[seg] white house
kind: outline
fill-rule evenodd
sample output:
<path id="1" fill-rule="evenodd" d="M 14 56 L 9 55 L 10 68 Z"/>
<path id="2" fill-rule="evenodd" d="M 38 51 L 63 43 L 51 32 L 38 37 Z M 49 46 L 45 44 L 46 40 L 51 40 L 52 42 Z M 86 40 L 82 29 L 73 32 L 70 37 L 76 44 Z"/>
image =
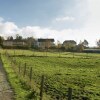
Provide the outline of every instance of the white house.
<path id="1" fill-rule="evenodd" d="M 49 48 L 53 46 L 54 46 L 54 39 L 46 39 L 48 38 L 44 39 L 40 38 L 41 39 L 37 39 L 34 44 L 34 46 L 38 46 L 36 47 L 44 49 L 46 48 Z"/>

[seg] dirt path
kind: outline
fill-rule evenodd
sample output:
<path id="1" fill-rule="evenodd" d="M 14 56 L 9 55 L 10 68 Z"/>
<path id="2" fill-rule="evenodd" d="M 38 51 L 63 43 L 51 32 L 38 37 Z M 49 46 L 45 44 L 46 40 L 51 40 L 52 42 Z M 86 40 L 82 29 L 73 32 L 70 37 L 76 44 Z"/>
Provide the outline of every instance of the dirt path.
<path id="1" fill-rule="evenodd" d="M 13 100 L 13 93 L 9 84 L 7 81 L 5 72 L 2 65 L 1 60 L 0 61 L 0 100 Z"/>

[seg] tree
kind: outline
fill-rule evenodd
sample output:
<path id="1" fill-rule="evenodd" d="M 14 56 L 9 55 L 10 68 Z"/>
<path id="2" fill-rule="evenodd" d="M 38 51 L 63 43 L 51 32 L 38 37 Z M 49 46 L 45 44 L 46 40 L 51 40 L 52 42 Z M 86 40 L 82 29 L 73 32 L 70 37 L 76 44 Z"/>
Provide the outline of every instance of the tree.
<path id="1" fill-rule="evenodd" d="M 84 50 L 84 46 L 82 41 L 81 40 L 77 47 L 77 51 L 82 52 Z"/>
<path id="2" fill-rule="evenodd" d="M 76 46 L 76 41 L 72 40 L 67 40 L 63 42 L 63 47 L 65 47 L 65 49 L 69 51 L 73 51 Z"/>
<path id="3" fill-rule="evenodd" d="M 33 37 L 28 37 L 26 40 L 27 43 L 29 47 L 32 47 L 33 43 L 35 40 Z"/>
<path id="4" fill-rule="evenodd" d="M 97 42 L 97 46 L 100 47 L 100 38 Z"/>
<path id="5" fill-rule="evenodd" d="M 57 41 L 57 47 L 60 48 L 61 48 L 62 44 L 61 45 L 60 41 Z"/>
<path id="6" fill-rule="evenodd" d="M 13 38 L 14 37 L 11 36 L 7 37 L 7 40 L 13 40 Z"/>
<path id="7" fill-rule="evenodd" d="M 4 39 L 1 35 L 0 38 L 0 45 L 2 45 Z"/>
<path id="8" fill-rule="evenodd" d="M 16 40 L 22 40 L 22 36 L 21 36 L 18 34 L 16 34 Z"/>
<path id="9" fill-rule="evenodd" d="M 50 46 L 50 40 L 48 39 L 46 39 L 45 44 L 45 48 L 48 50 Z"/>
<path id="10" fill-rule="evenodd" d="M 84 47 L 88 47 L 88 43 L 89 44 L 87 40 L 85 40 L 82 42 Z"/>

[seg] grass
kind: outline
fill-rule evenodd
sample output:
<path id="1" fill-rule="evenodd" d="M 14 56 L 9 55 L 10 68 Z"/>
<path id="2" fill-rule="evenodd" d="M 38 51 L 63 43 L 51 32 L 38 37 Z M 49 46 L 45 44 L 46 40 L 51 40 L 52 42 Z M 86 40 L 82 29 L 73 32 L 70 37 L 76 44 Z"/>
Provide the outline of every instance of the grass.
<path id="1" fill-rule="evenodd" d="M 15 100 L 34 100 L 32 99 L 36 97 L 35 96 L 36 92 L 34 90 L 30 90 L 32 89 L 25 83 L 25 80 L 22 81 L 22 78 L 19 78 L 18 75 L 17 76 L 14 70 L 11 66 L 11 64 L 10 64 L 8 59 L 4 56 L 2 56 L 2 60 L 4 67 L 5 70 L 7 74 L 8 80 L 12 87 L 15 94 L 14 96 Z"/>
<path id="2" fill-rule="evenodd" d="M 17 52 L 14 54 L 13 50 L 7 50 L 11 55 L 15 55 L 14 57 L 12 56 L 11 58 L 14 58 L 16 61 L 18 65 L 16 67 L 17 71 L 18 69 L 19 62 L 21 65 L 20 64 L 22 72 L 23 73 L 24 64 L 26 63 L 27 67 L 27 76 L 29 75 L 30 67 L 34 68 L 33 69 L 33 75 L 32 77 L 37 87 L 40 85 L 41 77 L 41 75 L 45 75 L 45 81 L 44 90 L 46 94 L 51 96 L 52 99 L 46 99 L 49 100 L 53 100 L 59 97 L 60 99 L 64 100 L 68 97 L 66 96 L 68 87 L 71 87 L 73 90 L 73 100 L 84 100 L 82 99 L 89 100 L 99 100 L 100 98 L 100 85 L 99 87 L 100 81 L 100 55 L 98 54 L 88 54 L 88 55 L 84 53 L 75 53 L 74 58 L 73 57 L 73 53 L 65 53 L 67 52 L 61 53 L 61 58 L 57 57 L 60 55 L 57 52 L 53 53 L 47 52 L 48 57 L 45 57 L 45 52 L 35 52 L 24 50 L 25 51 L 20 50 L 16 50 L 15 52 Z M 27 94 L 27 89 L 25 93 L 25 90 L 19 97 Z M 25 56 L 15 56 L 17 55 L 27 55 Z M 32 55 L 35 55 L 32 57 L 28 57 Z M 10 63 L 6 61 L 4 61 L 8 64 Z M 6 56 L 4 59 L 8 60 L 7 59 Z M 13 85 L 13 87 L 18 87 L 14 85 Z M 23 99 L 18 99 L 21 100 L 25 100 Z M 16 78 L 17 80 L 20 78 Z M 3 50 L 2 53 L 4 53 Z M 14 73 L 13 73 L 13 74 L 17 75 Z M 11 79 L 10 79 L 11 81 L 13 80 Z M 17 85 L 20 86 L 20 85 L 21 84 Z M 25 96 L 24 96 L 25 98 L 27 97 Z M 20 91 L 19 89 L 18 91 Z"/>

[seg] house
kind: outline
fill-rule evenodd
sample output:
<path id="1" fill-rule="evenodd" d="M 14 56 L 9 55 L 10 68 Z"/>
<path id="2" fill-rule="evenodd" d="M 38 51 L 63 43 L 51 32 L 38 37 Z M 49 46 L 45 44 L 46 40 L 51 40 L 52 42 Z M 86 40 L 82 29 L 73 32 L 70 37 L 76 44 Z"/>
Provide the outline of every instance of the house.
<path id="1" fill-rule="evenodd" d="M 3 46 L 13 46 L 13 42 L 8 40 L 4 40 L 3 42 Z"/>
<path id="2" fill-rule="evenodd" d="M 72 40 L 65 40 L 63 43 L 63 47 L 65 47 L 65 49 L 70 49 L 76 46 L 76 41 Z"/>
<path id="3" fill-rule="evenodd" d="M 3 46 L 7 47 L 10 46 L 8 47 L 19 46 L 26 46 L 27 45 L 25 41 L 23 40 L 17 40 L 13 39 L 15 40 L 4 40 L 3 42 Z"/>
<path id="4" fill-rule="evenodd" d="M 42 49 L 49 48 L 53 46 L 54 46 L 54 39 L 47 39 L 49 38 L 45 39 L 39 38 L 41 39 L 37 39 L 36 43 L 35 41 L 35 46 L 37 46 L 37 47 Z"/>

